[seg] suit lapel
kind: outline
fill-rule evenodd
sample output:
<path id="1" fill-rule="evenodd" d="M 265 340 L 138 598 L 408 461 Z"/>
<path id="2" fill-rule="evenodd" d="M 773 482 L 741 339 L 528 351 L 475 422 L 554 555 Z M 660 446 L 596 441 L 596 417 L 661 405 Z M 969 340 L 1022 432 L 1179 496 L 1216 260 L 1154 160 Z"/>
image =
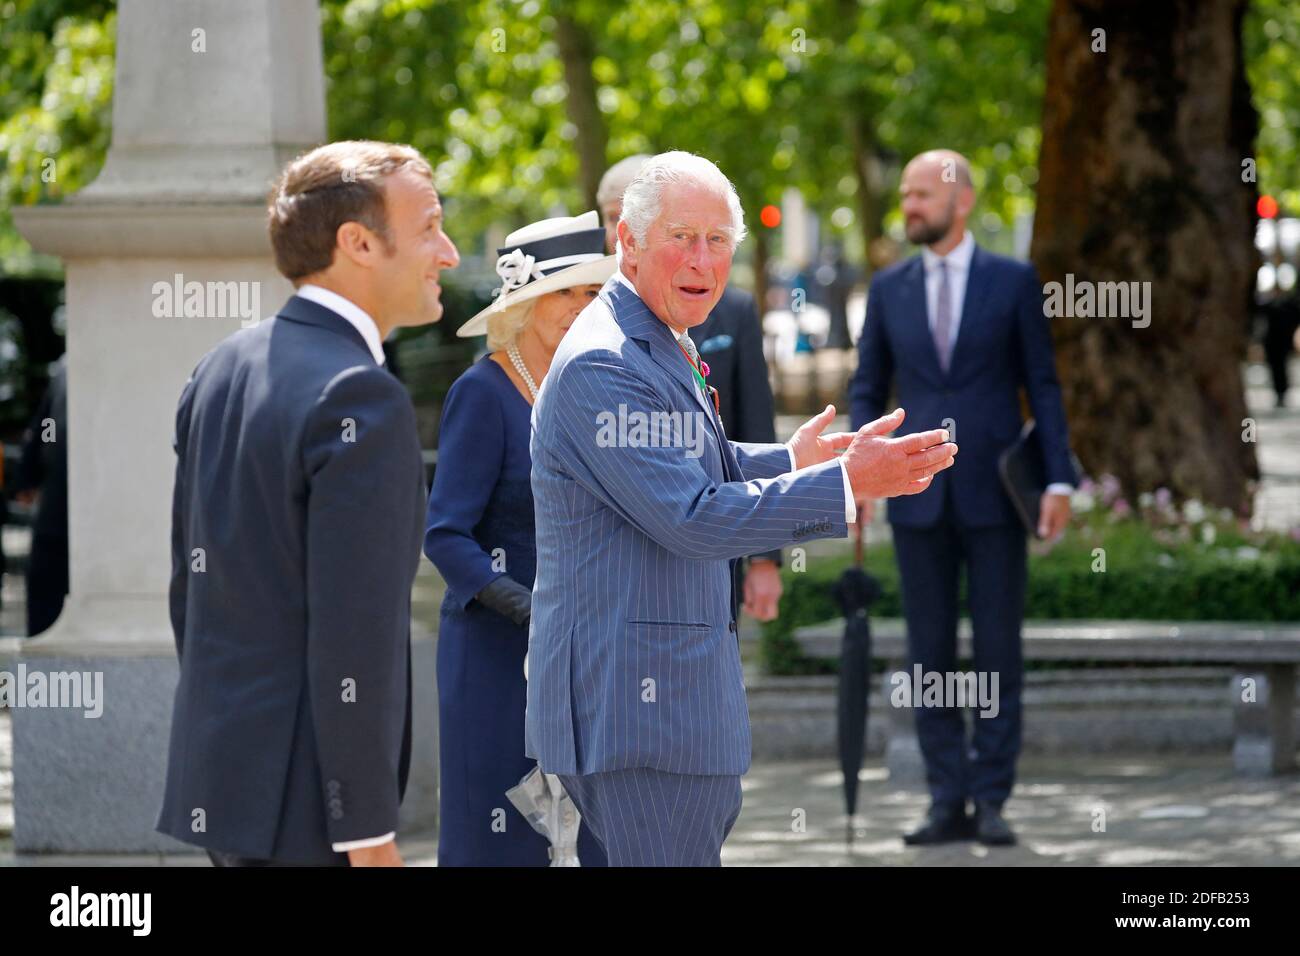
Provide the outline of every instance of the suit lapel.
<path id="1" fill-rule="evenodd" d="M 616 278 L 609 280 L 605 292 L 615 319 L 628 337 L 647 343 L 651 358 L 686 391 L 693 407 L 700 407 L 698 387 L 689 363 L 671 330 L 655 316 L 635 292 Z M 739 474 L 739 464 L 709 401 L 707 414 L 722 452 L 725 480 L 732 480 L 729 474 Z"/>
<path id="2" fill-rule="evenodd" d="M 740 468 L 739 463 L 731 446 L 725 435 L 725 431 L 716 410 L 712 408 L 710 401 L 709 413 L 721 449 L 724 468 L 724 480 L 729 481 L 744 480 Z"/>
<path id="3" fill-rule="evenodd" d="M 669 328 L 652 313 L 639 296 L 616 279 L 611 279 L 607 290 L 612 310 L 618 323 L 629 337 L 648 343 L 651 358 L 672 378 L 688 391 L 694 405 L 697 388 L 689 363 Z"/>
<path id="4" fill-rule="evenodd" d="M 949 365 L 949 376 L 954 374 L 963 355 L 969 351 L 970 345 L 962 345 L 970 340 L 970 336 L 977 335 L 983 315 L 983 310 L 987 301 L 986 286 L 989 272 L 984 266 L 982 253 L 978 246 L 973 251 L 969 266 L 960 322 L 956 340 L 953 344 Z"/>
<path id="5" fill-rule="evenodd" d="M 936 381 L 943 381 L 945 377 L 939 362 L 933 335 L 931 331 L 925 282 L 926 278 L 923 257 L 918 255 L 913 258 L 901 285 L 902 307 L 898 313 L 905 318 L 901 331 L 908 348 L 913 354 L 919 356 L 919 364 L 927 376 Z"/>

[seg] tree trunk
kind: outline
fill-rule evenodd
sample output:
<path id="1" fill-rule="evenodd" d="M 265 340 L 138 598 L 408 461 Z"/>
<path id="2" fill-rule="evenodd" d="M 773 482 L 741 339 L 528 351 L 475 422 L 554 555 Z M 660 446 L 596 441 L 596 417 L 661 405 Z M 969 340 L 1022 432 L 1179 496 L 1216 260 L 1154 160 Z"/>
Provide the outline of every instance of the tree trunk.
<path id="1" fill-rule="evenodd" d="M 841 101 L 845 136 L 851 151 L 854 173 L 857 183 L 857 217 L 863 240 L 864 279 L 869 282 L 874 269 L 871 255 L 874 242 L 883 235 L 883 219 L 885 203 L 883 178 L 876 152 L 877 145 L 873 117 L 864 111 L 864 104 L 871 104 L 874 99 L 866 88 L 850 91 Z M 859 0 L 839 0 L 837 7 L 839 25 L 857 24 L 860 12 Z"/>
<path id="2" fill-rule="evenodd" d="M 555 36 L 563 64 L 567 93 L 565 105 L 567 116 L 577 129 L 575 145 L 579 161 L 579 174 L 585 202 L 584 209 L 598 209 L 596 199 L 599 182 L 606 168 L 607 130 L 598 104 L 592 66 L 594 50 L 590 32 L 557 2 Z"/>
<path id="3" fill-rule="evenodd" d="M 1060 283 L 1075 282 L 1148 283 L 1147 316 L 1110 317 L 1054 317 L 1051 321 L 1074 448 L 1089 475 L 1114 474 L 1129 498 L 1166 486 L 1180 499 L 1193 498 L 1248 514 L 1258 469 L 1254 445 L 1242 440 L 1246 413 L 1241 370 L 1257 259 L 1254 244 L 1256 186 L 1243 181 L 1242 162 L 1252 156 L 1257 121 L 1244 71 L 1241 29 L 1246 0 L 1055 0 L 1051 14 L 1037 206 L 1031 255 L 1044 283 Z M 1105 52 L 1093 52 L 1100 30 L 1104 31 Z M 1045 308 L 1051 304 L 1052 285 L 1044 285 Z"/>
<path id="4" fill-rule="evenodd" d="M 857 213 L 864 243 L 864 277 L 869 280 L 874 270 L 871 255 L 874 243 L 883 235 L 884 188 L 879 159 L 876 155 L 874 129 L 869 118 L 858 112 L 861 108 L 848 104 L 846 122 L 849 142 L 852 150 L 855 175 L 857 180 Z"/>

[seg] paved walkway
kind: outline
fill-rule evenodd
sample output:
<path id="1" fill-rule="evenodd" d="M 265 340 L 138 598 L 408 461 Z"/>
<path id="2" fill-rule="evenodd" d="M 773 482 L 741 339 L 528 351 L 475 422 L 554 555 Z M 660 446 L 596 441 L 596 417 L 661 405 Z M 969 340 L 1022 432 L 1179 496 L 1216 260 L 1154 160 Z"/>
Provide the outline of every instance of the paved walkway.
<path id="1" fill-rule="evenodd" d="M 898 835 L 922 816 L 928 800 L 921 792 L 890 788 L 883 769 L 873 761 L 861 773 L 859 820 L 850 843 L 847 836 L 838 768 L 828 761 L 758 763 L 744 779 L 744 809 L 723 851 L 724 866 L 905 866 L 1210 865 L 1221 866 L 1300 865 L 1300 774 L 1278 779 L 1247 780 L 1232 774 L 1226 754 L 1215 758 L 1173 759 L 1162 757 L 1027 759 L 1021 765 L 1021 781 L 1007 808 L 1008 819 L 1022 837 L 1018 847 L 986 848 L 972 842 L 932 848 L 906 848 Z M 14 856 L 10 839 L 0 834 L 0 865 L 207 865 L 202 856 Z M 400 839 L 402 852 L 409 865 L 434 866 L 437 846 L 431 835 L 415 834 Z M 1104 811 L 1105 832 L 1092 829 Z"/>
<path id="2" fill-rule="evenodd" d="M 881 766 L 870 764 L 860 776 L 859 821 L 849 842 L 838 766 L 829 762 L 784 762 L 756 765 L 744 779 L 745 807 L 722 856 L 727 865 L 905 866 L 1176 865 L 1300 865 L 1300 776 L 1247 781 L 1232 774 L 1226 754 L 1215 758 L 1190 759 L 1142 757 L 1027 758 L 1021 762 L 1020 781 L 1005 813 L 1022 840 L 1013 848 L 987 848 L 974 842 L 927 848 L 906 848 L 899 835 L 921 819 L 929 799 L 921 792 L 892 789 Z M 798 810 L 804 810 L 805 832 L 794 831 Z"/>
<path id="3" fill-rule="evenodd" d="M 1256 522 L 1261 526 L 1284 530 L 1300 527 L 1300 359 L 1292 359 L 1290 377 L 1292 385 L 1288 393 L 1286 409 L 1276 409 L 1267 371 L 1262 365 L 1250 365 L 1246 371 L 1248 409 L 1258 423 L 1258 452 L 1261 474 L 1261 480 L 1255 504 Z"/>

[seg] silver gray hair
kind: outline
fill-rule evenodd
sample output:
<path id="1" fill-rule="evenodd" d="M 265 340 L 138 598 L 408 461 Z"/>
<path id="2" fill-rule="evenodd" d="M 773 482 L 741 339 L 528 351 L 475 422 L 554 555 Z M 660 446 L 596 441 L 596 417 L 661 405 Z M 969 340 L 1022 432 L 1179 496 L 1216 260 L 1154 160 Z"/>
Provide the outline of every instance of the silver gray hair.
<path id="1" fill-rule="evenodd" d="M 712 191 L 725 200 L 731 214 L 733 249 L 747 236 L 741 204 L 734 186 L 714 163 L 704 157 L 684 151 L 671 151 L 650 157 L 624 191 L 621 219 L 626 222 L 638 245 L 645 243 L 649 227 L 660 215 L 664 187 L 671 184 L 690 183 Z"/>

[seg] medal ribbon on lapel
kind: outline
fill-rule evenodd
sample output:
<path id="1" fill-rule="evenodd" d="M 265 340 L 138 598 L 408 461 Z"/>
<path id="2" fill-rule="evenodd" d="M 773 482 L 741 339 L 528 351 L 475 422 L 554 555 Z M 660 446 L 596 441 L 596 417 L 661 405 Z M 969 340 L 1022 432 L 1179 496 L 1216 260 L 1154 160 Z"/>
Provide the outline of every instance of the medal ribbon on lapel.
<path id="1" fill-rule="evenodd" d="M 709 373 L 709 367 L 702 359 L 699 364 L 694 361 L 679 340 L 678 346 L 691 368 L 694 376 L 703 391 L 711 397 L 715 410 L 720 420 L 720 401 L 717 389 L 707 384 L 706 377 Z"/>

